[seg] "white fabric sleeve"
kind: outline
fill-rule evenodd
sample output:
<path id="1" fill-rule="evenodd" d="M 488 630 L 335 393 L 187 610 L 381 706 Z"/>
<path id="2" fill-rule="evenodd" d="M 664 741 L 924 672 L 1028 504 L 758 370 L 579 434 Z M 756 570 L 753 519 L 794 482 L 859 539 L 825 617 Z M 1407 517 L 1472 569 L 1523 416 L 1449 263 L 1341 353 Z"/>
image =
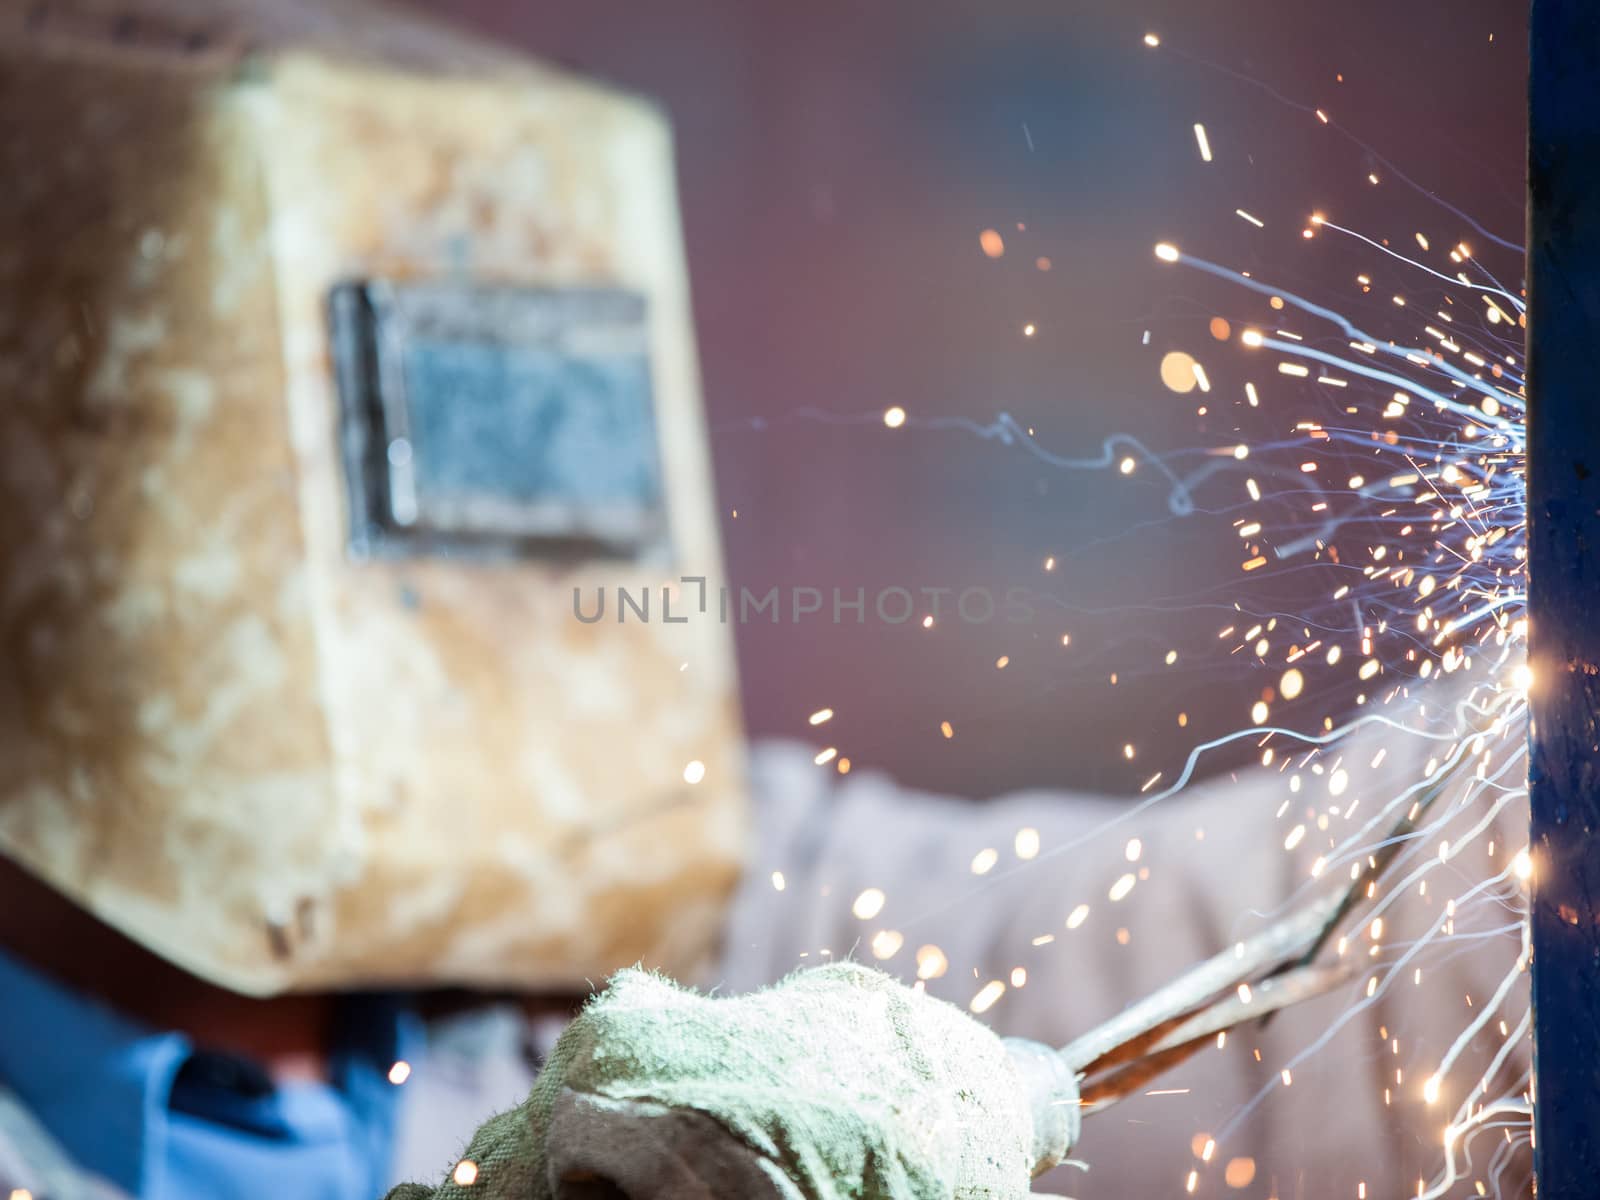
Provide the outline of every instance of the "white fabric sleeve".
<path id="1" fill-rule="evenodd" d="M 853 957 L 912 981 L 921 962 L 929 992 L 961 1005 L 1001 992 L 984 1014 L 998 1032 L 1061 1045 L 1198 961 L 1259 927 L 1309 883 L 1314 858 L 1375 815 L 1400 781 L 1419 777 L 1431 744 L 1377 728 L 1358 736 L 1336 759 L 1347 778 L 1330 829 L 1318 829 L 1315 813 L 1328 813 L 1332 759 L 1293 795 L 1282 772 L 1258 770 L 1215 780 L 1130 816 L 1135 801 L 1036 790 L 979 804 L 900 789 L 880 773 L 837 774 L 812 764 L 812 751 L 792 743 L 758 746 L 752 763 L 761 841 L 730 921 L 720 985 L 736 992 L 767 983 L 800 964 Z M 1515 920 L 1493 904 L 1457 918 L 1458 951 L 1426 959 L 1426 986 L 1414 986 L 1409 968 L 1369 1003 L 1364 992 L 1373 969 L 1394 962 L 1463 884 L 1464 864 L 1426 896 L 1396 905 L 1381 955 L 1370 959 L 1364 938 L 1346 952 L 1356 971 L 1350 986 L 1267 1024 L 1239 1028 L 1220 1050 L 1206 1050 L 1140 1095 L 1088 1120 L 1076 1155 L 1092 1169 L 1058 1168 L 1040 1186 L 1079 1198 L 1182 1194 L 1190 1171 L 1200 1171 L 1202 1194 L 1329 1196 L 1410 1195 L 1439 1165 L 1444 1116 L 1462 1097 L 1424 1105 L 1416 1062 L 1435 1062 L 1473 1015 L 1463 998 L 1484 1003 L 1517 957 L 1515 932 L 1470 941 L 1474 921 L 1487 931 Z M 1501 862 L 1523 844 L 1509 816 L 1502 823 Z M 1492 1022 L 1473 1052 L 1484 1062 L 1502 1040 Z M 1208 1137 L 1220 1137 L 1208 1161 L 1198 1157 Z"/>

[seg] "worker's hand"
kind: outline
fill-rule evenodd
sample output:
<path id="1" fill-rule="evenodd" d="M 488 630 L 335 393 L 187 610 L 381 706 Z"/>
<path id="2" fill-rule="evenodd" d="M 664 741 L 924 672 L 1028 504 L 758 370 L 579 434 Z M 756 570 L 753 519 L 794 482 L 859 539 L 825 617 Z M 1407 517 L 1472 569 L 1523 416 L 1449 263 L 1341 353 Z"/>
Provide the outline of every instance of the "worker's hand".
<path id="1" fill-rule="evenodd" d="M 436 1189 L 396 1190 L 390 1200 L 727 1200 L 927 1200 L 1023 1200 L 1035 1169 L 1062 1157 L 1077 1129 L 1076 1095 L 1049 1055 L 1003 1041 L 966 1014 L 861 965 L 835 964 L 795 974 L 772 989 L 731 998 L 707 998 L 642 971 L 622 971 L 563 1034 L 527 1102 L 483 1125 L 445 1183 Z"/>

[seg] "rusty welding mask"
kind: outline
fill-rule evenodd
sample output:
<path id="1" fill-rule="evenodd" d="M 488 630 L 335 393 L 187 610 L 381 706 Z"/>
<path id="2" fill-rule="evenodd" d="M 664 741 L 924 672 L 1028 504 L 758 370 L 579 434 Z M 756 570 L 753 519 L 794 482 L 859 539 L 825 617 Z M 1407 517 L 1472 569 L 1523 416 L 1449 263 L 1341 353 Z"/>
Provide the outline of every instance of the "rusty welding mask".
<path id="1" fill-rule="evenodd" d="M 318 4 L 113 3 L 13 5 L 0 46 L 0 533 L 0 850 L 101 918 L 186 969 L 244 993 L 381 984 L 567 987 L 635 961 L 689 973 L 711 953 L 743 843 L 740 742 L 731 636 L 718 620 L 576 619 L 574 591 L 659 590 L 681 576 L 720 573 L 667 124 L 650 105 L 393 13 Z"/>

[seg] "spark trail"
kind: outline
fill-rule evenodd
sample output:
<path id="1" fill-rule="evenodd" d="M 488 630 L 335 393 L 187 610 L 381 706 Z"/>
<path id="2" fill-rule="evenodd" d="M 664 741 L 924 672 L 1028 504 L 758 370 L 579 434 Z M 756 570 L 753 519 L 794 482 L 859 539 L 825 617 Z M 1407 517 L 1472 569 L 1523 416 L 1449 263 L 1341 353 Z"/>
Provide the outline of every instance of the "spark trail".
<path id="1" fill-rule="evenodd" d="M 1528 1184 L 1529 1097 L 1525 886 L 1532 869 L 1526 846 L 1526 692 L 1535 684 L 1526 665 L 1522 296 L 1479 263 L 1465 241 L 1437 254 L 1420 232 L 1415 256 L 1313 213 L 1303 236 L 1337 239 L 1375 264 L 1356 276 L 1363 302 L 1348 313 L 1161 242 L 1155 258 L 1267 301 L 1260 319 L 1222 337 L 1243 360 L 1245 406 L 1276 433 L 1211 450 L 1198 467 L 1144 453 L 1170 482 L 1169 510 L 1178 517 L 1199 511 L 1198 493 L 1238 477 L 1240 573 L 1279 569 L 1314 572 L 1327 586 L 1293 612 L 1231 622 L 1218 632 L 1226 650 L 1279 673 L 1233 738 L 1258 737 L 1262 767 L 1285 777 L 1286 852 L 1319 835 L 1326 844 L 1311 865 L 1307 887 L 1339 871 L 1368 884 L 1366 903 L 1336 942 L 1339 956 L 1368 962 L 1345 1011 L 1212 1139 L 1183 1184 L 1194 1192 L 1205 1177 L 1213 1148 L 1358 1015 L 1407 986 L 1421 986 L 1429 962 L 1464 952 L 1505 962 L 1499 982 L 1487 995 L 1465 997 L 1471 1017 L 1442 1047 L 1418 1044 L 1406 1058 L 1394 1038 L 1395 1074 L 1381 1102 L 1451 1106 L 1440 1127 L 1441 1161 L 1432 1179 L 1417 1179 L 1415 1195 L 1433 1200 L 1470 1181 L 1479 1195 Z M 1357 822 L 1347 758 L 1374 719 L 1389 731 L 1369 766 L 1368 807 Z M 1161 374 L 1172 390 L 1189 391 L 1185 370 L 1208 393 L 1210 380 L 1198 353 L 1169 355 Z M 1426 744 L 1427 763 L 1415 779 L 1375 773 L 1400 743 Z M 971 432 L 1021 444 L 1043 462 L 1108 467 L 1037 451 L 1009 416 Z M 1380 313 L 1371 300 L 1380 267 L 1412 273 Z M 1212 742 L 1195 749 L 1178 780 L 1135 807 L 1134 814 L 1180 788 Z M 1471 1176 L 1474 1146 L 1485 1137 L 1499 1138 L 1485 1171 Z M 1296 723 L 1310 712 L 1350 714 L 1309 732 Z M 1246 586 L 1237 611 L 1252 608 Z"/>

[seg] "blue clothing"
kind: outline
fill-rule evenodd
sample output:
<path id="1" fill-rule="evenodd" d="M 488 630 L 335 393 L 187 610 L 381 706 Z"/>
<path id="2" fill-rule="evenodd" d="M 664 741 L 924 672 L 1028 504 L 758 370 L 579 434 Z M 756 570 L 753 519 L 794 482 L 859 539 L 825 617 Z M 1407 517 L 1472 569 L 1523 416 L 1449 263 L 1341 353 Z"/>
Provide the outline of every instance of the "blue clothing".
<path id="1" fill-rule="evenodd" d="M 0 1085 L 11 1091 L 82 1169 L 95 1173 L 141 1200 L 376 1200 L 388 1186 L 401 1089 L 388 1082 L 388 1071 L 397 1060 L 414 1058 L 421 1049 L 421 1024 L 391 999 L 353 996 L 330 1062 L 330 1082 L 275 1083 L 250 1061 L 194 1047 L 182 1034 L 148 1030 L 34 971 L 0 951 Z"/>

